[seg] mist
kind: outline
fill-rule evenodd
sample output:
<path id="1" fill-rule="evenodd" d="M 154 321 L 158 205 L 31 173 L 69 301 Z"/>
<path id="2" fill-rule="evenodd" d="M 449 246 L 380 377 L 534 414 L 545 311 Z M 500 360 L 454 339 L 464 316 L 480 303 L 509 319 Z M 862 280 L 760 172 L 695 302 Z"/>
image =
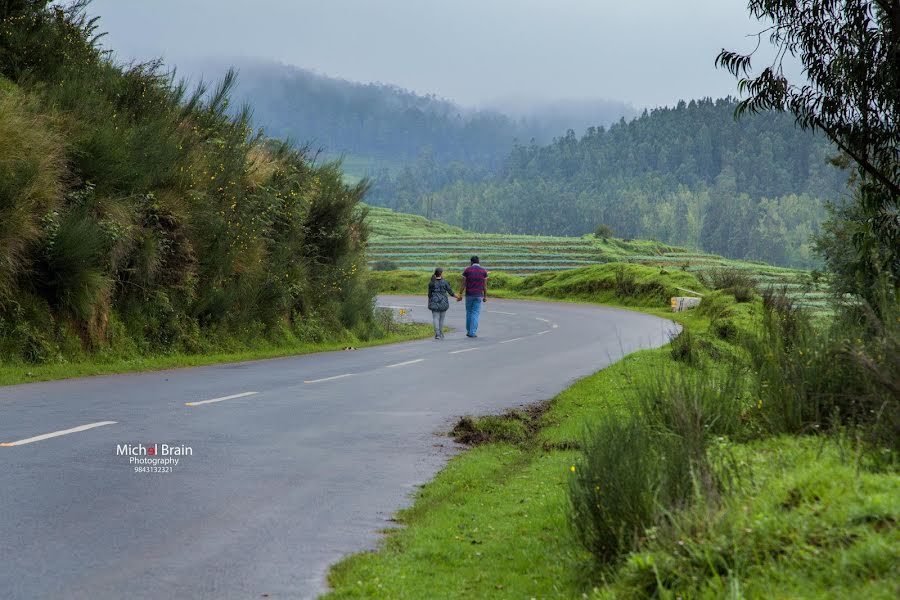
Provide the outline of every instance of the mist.
<path id="1" fill-rule="evenodd" d="M 752 50 L 757 40 L 745 36 L 762 28 L 748 17 L 745 0 L 698 0 L 691 2 L 652 0 L 636 3 L 593 0 L 460 0 L 451 3 L 432 0 L 331 0 L 327 2 L 268 0 L 157 0 L 151 3 L 116 0 L 94 0 L 88 11 L 99 17 L 105 45 L 114 49 L 120 61 L 141 61 L 159 57 L 176 66 L 224 56 L 274 61 L 353 81 L 390 83 L 423 94 L 433 94 L 470 107 L 500 108 L 523 116 L 555 106 L 589 106 L 601 100 L 639 108 L 673 104 L 681 99 L 734 95 L 735 79 L 712 65 L 721 47 Z"/>

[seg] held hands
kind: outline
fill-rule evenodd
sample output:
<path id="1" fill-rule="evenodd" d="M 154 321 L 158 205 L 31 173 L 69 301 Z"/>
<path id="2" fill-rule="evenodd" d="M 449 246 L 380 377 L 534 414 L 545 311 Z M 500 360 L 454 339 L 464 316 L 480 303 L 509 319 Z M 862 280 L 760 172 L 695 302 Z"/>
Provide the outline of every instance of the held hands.
<path id="1" fill-rule="evenodd" d="M 458 303 L 459 302 L 463 299 L 462 298 L 461 294 L 457 294 L 455 297 Z"/>

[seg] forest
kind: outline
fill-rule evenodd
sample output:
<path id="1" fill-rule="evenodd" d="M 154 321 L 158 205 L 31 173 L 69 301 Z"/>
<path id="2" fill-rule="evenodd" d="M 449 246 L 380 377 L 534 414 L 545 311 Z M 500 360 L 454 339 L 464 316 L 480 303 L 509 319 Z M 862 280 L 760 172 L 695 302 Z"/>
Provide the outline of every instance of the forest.
<path id="1" fill-rule="evenodd" d="M 811 237 L 819 232 L 830 202 L 840 206 L 846 196 L 847 173 L 829 163 L 838 152 L 824 137 L 796 128 L 792 115 L 770 112 L 735 119 L 735 99 L 697 100 L 647 111 L 637 118 L 610 126 L 591 128 L 580 138 L 572 131 L 548 144 L 516 145 L 496 171 L 459 164 L 441 164 L 432 156 L 421 157 L 415 164 L 391 176 L 376 178 L 368 198 L 371 203 L 434 218 L 475 231 L 579 236 L 594 232 L 599 225 L 616 237 L 653 239 L 737 258 L 808 267 L 818 264 Z"/>

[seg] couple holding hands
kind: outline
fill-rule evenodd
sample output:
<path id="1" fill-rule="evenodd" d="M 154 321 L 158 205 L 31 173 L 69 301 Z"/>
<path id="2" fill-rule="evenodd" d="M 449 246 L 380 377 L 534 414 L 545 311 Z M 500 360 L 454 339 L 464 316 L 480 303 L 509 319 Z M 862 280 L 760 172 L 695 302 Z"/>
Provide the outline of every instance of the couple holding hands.
<path id="1" fill-rule="evenodd" d="M 473 256 L 470 260 L 470 266 L 462 272 L 465 297 L 467 338 L 476 338 L 481 307 L 482 303 L 487 301 L 487 284 L 488 272 L 480 266 L 478 256 Z M 458 302 L 462 300 L 462 293 L 454 294 L 451 286 L 443 277 L 443 269 L 439 267 L 435 269 L 428 286 L 428 308 L 432 311 L 435 336 L 436 341 L 444 338 L 443 327 L 446 313 L 449 308 L 449 296 L 455 297 Z"/>

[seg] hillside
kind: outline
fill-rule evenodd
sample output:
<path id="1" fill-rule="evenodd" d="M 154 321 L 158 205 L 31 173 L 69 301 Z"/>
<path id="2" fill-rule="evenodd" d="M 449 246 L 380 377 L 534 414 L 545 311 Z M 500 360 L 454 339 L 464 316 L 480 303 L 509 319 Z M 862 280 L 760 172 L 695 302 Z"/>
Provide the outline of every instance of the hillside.
<path id="1" fill-rule="evenodd" d="M 580 138 L 571 132 L 548 145 L 516 146 L 498 173 L 486 177 L 423 163 L 390 177 L 377 179 L 367 200 L 373 204 L 421 214 L 428 210 L 439 220 L 479 232 L 580 236 L 604 223 L 620 237 L 654 239 L 730 257 L 757 260 L 784 266 L 817 266 L 810 239 L 826 216 L 825 201 L 844 198 L 847 174 L 827 164 L 835 149 L 822 137 L 797 129 L 791 116 L 770 112 L 734 120 L 735 100 L 705 100 L 650 111 L 631 121 L 592 129 Z"/>
<path id="2" fill-rule="evenodd" d="M 61 364 L 79 360 L 129 359 L 178 354 L 210 354 L 263 346 L 294 347 L 327 341 L 364 339 L 383 334 L 371 310 L 372 293 L 364 284 L 362 263 L 365 240 L 357 206 L 365 188 L 346 186 L 336 165 L 315 164 L 308 155 L 278 141 L 253 134 L 248 110 L 227 112 L 234 77 L 229 73 L 218 86 L 192 89 L 172 81 L 160 63 L 125 66 L 114 63 L 97 43 L 96 23 L 84 14 L 85 2 L 60 7 L 47 1 L 9 4 L 0 11 L 0 323 L 0 362 L 7 364 Z"/>
<path id="3" fill-rule="evenodd" d="M 817 274 L 802 270 L 772 266 L 764 263 L 735 260 L 647 240 L 598 239 L 592 235 L 577 237 L 534 236 L 503 234 L 483 234 L 470 232 L 416 215 L 399 213 L 383 208 L 370 207 L 367 223 L 372 230 L 367 259 L 371 268 L 426 273 L 439 266 L 451 271 L 462 271 L 473 254 L 477 254 L 491 271 L 516 276 L 527 276 L 542 273 L 553 273 L 605 263 L 630 263 L 655 267 L 672 272 L 702 274 L 720 270 L 730 270 L 746 273 L 761 288 L 774 287 L 787 290 L 791 298 L 815 311 L 828 311 L 829 296 L 824 284 Z"/>

